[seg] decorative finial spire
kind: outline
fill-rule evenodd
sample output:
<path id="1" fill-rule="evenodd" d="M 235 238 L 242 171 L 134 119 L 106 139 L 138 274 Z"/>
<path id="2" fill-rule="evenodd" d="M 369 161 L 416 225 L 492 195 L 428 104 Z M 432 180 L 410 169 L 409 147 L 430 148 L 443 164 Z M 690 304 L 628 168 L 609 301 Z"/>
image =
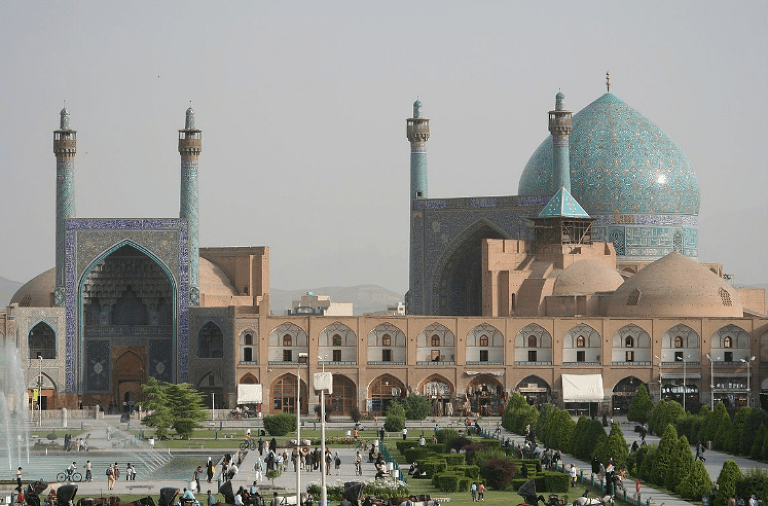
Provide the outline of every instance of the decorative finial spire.
<path id="1" fill-rule="evenodd" d="M 66 107 L 66 101 L 64 101 L 64 107 L 60 113 L 60 130 L 70 130 L 70 114 Z"/>
<path id="2" fill-rule="evenodd" d="M 607 91 L 610 92 L 610 84 L 611 86 L 610 79 L 610 72 L 606 72 L 606 81 Z"/>
<path id="3" fill-rule="evenodd" d="M 194 112 L 192 108 L 191 101 L 190 99 L 190 105 L 186 112 L 185 125 L 185 130 L 195 130 L 195 123 Z"/>

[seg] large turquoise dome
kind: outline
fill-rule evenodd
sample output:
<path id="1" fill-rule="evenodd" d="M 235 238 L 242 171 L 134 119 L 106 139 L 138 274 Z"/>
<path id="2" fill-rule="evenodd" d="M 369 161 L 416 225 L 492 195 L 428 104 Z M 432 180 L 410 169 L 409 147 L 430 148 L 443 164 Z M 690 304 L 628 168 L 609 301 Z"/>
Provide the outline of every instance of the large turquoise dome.
<path id="1" fill-rule="evenodd" d="M 699 211 L 699 183 L 693 168 L 682 150 L 656 125 L 611 93 L 607 93 L 573 116 L 573 128 L 570 141 L 571 193 L 588 213 L 673 214 L 697 215 Z M 554 195 L 559 188 L 554 188 L 553 173 L 552 139 L 550 135 L 537 149 L 526 165 L 519 183 L 519 195 Z"/>

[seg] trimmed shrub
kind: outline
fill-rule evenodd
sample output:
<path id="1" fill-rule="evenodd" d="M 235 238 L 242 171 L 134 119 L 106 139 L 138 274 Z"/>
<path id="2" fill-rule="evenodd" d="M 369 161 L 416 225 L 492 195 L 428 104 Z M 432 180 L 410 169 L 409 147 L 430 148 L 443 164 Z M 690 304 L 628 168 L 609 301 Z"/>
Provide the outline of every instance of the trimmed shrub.
<path id="1" fill-rule="evenodd" d="M 455 466 L 462 465 L 466 464 L 466 459 L 464 454 L 455 454 L 441 454 L 439 457 L 445 459 L 449 467 Z"/>
<path id="2" fill-rule="evenodd" d="M 487 451 L 488 449 L 484 444 L 480 443 L 473 443 L 464 447 L 466 462 L 473 462 L 474 453 L 478 452 Z"/>
<path id="3" fill-rule="evenodd" d="M 446 460 L 442 458 L 428 458 L 419 463 L 420 468 L 426 472 L 427 476 L 434 477 L 446 471 L 448 466 Z"/>
<path id="4" fill-rule="evenodd" d="M 570 475 L 553 471 L 544 471 L 544 487 L 542 490 L 550 492 L 556 492 L 561 493 L 568 492 L 570 487 Z"/>
<path id="5" fill-rule="evenodd" d="M 408 463 L 416 462 L 420 462 L 425 459 L 434 454 L 426 449 L 424 448 L 410 448 L 405 450 L 401 451 L 402 454 L 405 458 Z"/>
<path id="6" fill-rule="evenodd" d="M 764 469 L 753 468 L 747 471 L 743 479 L 738 483 L 737 488 L 741 496 L 746 498 L 754 494 L 758 500 L 762 500 L 764 504 L 768 501 L 768 470 Z"/>
<path id="7" fill-rule="evenodd" d="M 518 473 L 518 468 L 511 460 L 504 458 L 487 459 L 482 466 L 482 474 L 485 480 L 488 482 L 489 486 L 497 490 L 504 490 L 510 483 L 513 478 L 517 477 Z"/>
<path id="8" fill-rule="evenodd" d="M 445 443 L 453 440 L 460 437 L 459 432 L 454 429 L 440 429 L 436 434 L 437 441 L 440 443 Z"/>
<path id="9" fill-rule="evenodd" d="M 665 429 L 653 462 L 651 477 L 651 481 L 655 484 L 660 485 L 664 485 L 672 460 L 672 458 L 678 447 L 678 439 L 676 431 L 673 425 L 669 424 Z"/>
<path id="10" fill-rule="evenodd" d="M 449 473 L 443 473 L 433 477 L 432 482 L 435 487 L 445 492 L 459 492 L 468 490 L 471 482 L 471 480 L 462 474 L 451 472 Z"/>
<path id="11" fill-rule="evenodd" d="M 431 408 L 431 401 L 428 397 L 419 395 L 411 392 L 404 401 L 404 407 L 405 417 L 409 420 L 424 420 L 428 415 Z"/>
<path id="12" fill-rule="evenodd" d="M 401 404 L 394 402 L 389 408 L 386 413 L 386 418 L 384 425 L 385 430 L 389 432 L 401 432 L 405 426 L 405 413 Z"/>
<path id="13" fill-rule="evenodd" d="M 666 476 L 665 487 L 671 490 L 676 490 L 678 485 L 681 483 L 683 479 L 689 475 L 693 466 L 694 459 L 688 439 L 685 436 L 681 436 L 678 441 L 678 446 L 672 457 L 668 471 Z"/>
<path id="14" fill-rule="evenodd" d="M 457 451 L 472 443 L 472 441 L 464 437 L 458 436 L 446 441 L 446 453 L 449 453 L 453 448 Z"/>
<path id="15" fill-rule="evenodd" d="M 268 433 L 273 437 L 286 435 L 290 432 L 296 431 L 296 416 L 288 413 L 276 413 L 278 414 L 264 416 L 263 420 L 264 426 Z"/>

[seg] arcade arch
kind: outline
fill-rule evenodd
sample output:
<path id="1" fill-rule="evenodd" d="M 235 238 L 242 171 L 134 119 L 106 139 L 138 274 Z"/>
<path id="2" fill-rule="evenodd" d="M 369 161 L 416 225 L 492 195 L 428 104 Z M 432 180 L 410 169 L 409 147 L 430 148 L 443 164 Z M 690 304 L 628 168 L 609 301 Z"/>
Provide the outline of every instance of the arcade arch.
<path id="1" fill-rule="evenodd" d="M 515 338 L 515 365 L 528 365 L 532 364 L 543 365 L 551 365 L 552 361 L 552 338 L 550 333 L 538 324 L 529 324 L 521 329 L 517 334 Z"/>
<path id="2" fill-rule="evenodd" d="M 374 379 L 369 385 L 367 399 L 367 410 L 369 414 L 374 414 L 379 415 L 383 414 L 395 399 L 399 399 L 405 397 L 406 393 L 405 385 L 398 379 L 390 374 L 384 374 Z"/>
<path id="3" fill-rule="evenodd" d="M 271 413 L 277 413 L 281 412 L 290 413 L 296 413 L 296 399 L 298 391 L 297 384 L 297 376 L 295 375 L 286 373 L 275 380 L 272 384 L 270 389 L 271 395 Z M 300 412 L 304 415 L 308 414 L 308 390 L 306 382 L 301 379 Z"/>

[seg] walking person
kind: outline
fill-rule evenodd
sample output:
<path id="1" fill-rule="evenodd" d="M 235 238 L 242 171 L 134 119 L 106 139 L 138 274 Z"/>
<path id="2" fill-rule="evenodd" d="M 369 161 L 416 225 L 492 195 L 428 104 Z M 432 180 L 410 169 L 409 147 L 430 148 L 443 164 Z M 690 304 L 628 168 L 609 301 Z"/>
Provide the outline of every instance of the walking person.
<path id="1" fill-rule="evenodd" d="M 340 476 L 340 472 L 341 460 L 338 451 L 336 451 L 334 459 L 334 463 L 337 477 L 339 474 Z"/>
<path id="2" fill-rule="evenodd" d="M 478 501 L 484 501 L 484 493 L 486 489 L 486 488 L 482 482 L 478 485 L 477 493 L 478 491 Z"/>
<path id="3" fill-rule="evenodd" d="M 193 480 L 195 481 L 196 485 L 196 490 L 199 494 L 201 492 L 200 477 L 204 472 L 202 466 L 197 466 L 193 473 Z"/>
<path id="4" fill-rule="evenodd" d="M 471 492 L 472 502 L 477 502 L 477 484 L 473 482 L 471 485 L 471 489 L 470 490 Z"/>
<path id="5" fill-rule="evenodd" d="M 215 473 L 215 465 L 212 460 L 208 461 L 207 469 L 207 473 L 208 483 L 211 483 Z"/>
<path id="6" fill-rule="evenodd" d="M 108 490 L 113 490 L 115 482 L 114 470 L 112 465 L 109 465 L 109 466 L 106 471 L 106 473 L 108 484 Z"/>
<path id="7" fill-rule="evenodd" d="M 20 493 L 22 490 L 22 467 L 18 467 L 16 472 L 17 490 Z"/>
<path id="8" fill-rule="evenodd" d="M 90 460 L 88 460 L 84 466 L 86 474 L 85 473 L 85 478 L 87 482 L 91 482 L 92 480 L 92 464 Z"/>
<path id="9" fill-rule="evenodd" d="M 408 430 L 405 426 L 402 430 L 402 439 L 405 440 L 407 439 L 407 436 Z"/>

